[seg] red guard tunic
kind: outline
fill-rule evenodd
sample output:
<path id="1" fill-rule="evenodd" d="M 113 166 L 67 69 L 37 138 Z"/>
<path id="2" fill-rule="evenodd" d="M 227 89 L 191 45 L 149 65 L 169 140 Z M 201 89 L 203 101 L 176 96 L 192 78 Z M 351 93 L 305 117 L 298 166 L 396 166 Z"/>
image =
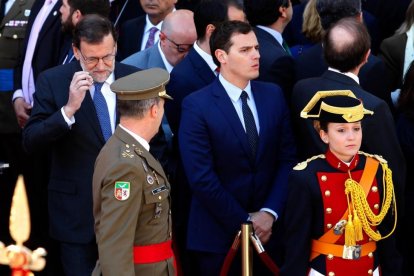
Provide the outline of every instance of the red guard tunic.
<path id="1" fill-rule="evenodd" d="M 284 222 L 286 233 L 286 260 L 281 269 L 281 275 L 307 275 L 311 268 L 324 275 L 337 276 L 362 275 L 372 275 L 374 270 L 383 264 L 379 264 L 380 258 L 386 267 L 395 267 L 395 273 L 386 275 L 399 275 L 400 261 L 399 256 L 395 249 L 393 236 L 377 243 L 377 249 L 372 252 L 365 251 L 362 257 L 356 260 L 345 259 L 334 254 L 322 254 L 310 261 L 310 253 L 312 249 L 312 240 L 318 240 L 325 232 L 332 231 L 336 224 L 341 220 L 348 207 L 347 198 L 345 192 L 345 181 L 351 176 L 353 180 L 359 182 L 363 173 L 366 160 L 366 156 L 360 154 L 355 156 L 348 166 L 329 151 L 324 155 L 313 157 L 295 167 L 289 179 L 288 198 Z M 380 164 L 367 196 L 367 200 L 372 211 L 377 215 L 380 210 L 382 199 L 382 180 L 383 172 Z M 340 234 L 332 243 L 341 246 L 345 244 L 344 234 Z M 362 240 L 356 243 L 362 246 L 371 241 L 364 231 Z M 388 223 L 387 230 L 383 230 L 382 223 L 380 229 L 382 234 L 387 234 L 392 228 L 392 224 Z M 388 257 L 379 258 L 385 251 Z M 374 231 L 378 229 L 371 227 Z"/>

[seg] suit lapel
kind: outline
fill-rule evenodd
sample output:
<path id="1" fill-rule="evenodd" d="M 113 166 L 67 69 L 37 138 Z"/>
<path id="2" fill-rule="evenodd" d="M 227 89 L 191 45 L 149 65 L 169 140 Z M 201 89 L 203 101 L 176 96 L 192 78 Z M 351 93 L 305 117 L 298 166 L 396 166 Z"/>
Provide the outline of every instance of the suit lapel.
<path id="1" fill-rule="evenodd" d="M 153 47 L 151 47 L 151 49 L 149 53 L 148 68 L 152 68 L 157 67 L 161 68 L 166 69 L 158 48 L 158 44 L 157 44 Z"/>
<path id="2" fill-rule="evenodd" d="M 60 20 L 60 15 L 59 11 L 61 4 L 61 2 L 62 1 L 58 0 L 53 7 L 45 21 L 39 33 L 38 40 L 38 41 L 42 39 L 42 38 L 47 32 L 47 31 L 52 24 L 57 20 Z M 38 42 L 37 45 L 39 44 Z"/>
<path id="3" fill-rule="evenodd" d="M 224 88 L 220 82 L 217 78 L 213 84 L 212 87 L 216 103 L 223 115 L 222 117 L 227 120 L 235 135 L 240 142 L 244 151 L 245 151 L 247 155 L 251 157 L 251 149 L 247 137 L 246 133 L 231 100 L 227 94 Z"/>
<path id="4" fill-rule="evenodd" d="M 198 76 L 204 81 L 205 85 L 207 85 L 211 83 L 216 77 L 217 76 L 213 73 L 208 65 L 196 51 L 195 51 L 193 47 L 188 55 L 188 56 Z"/>

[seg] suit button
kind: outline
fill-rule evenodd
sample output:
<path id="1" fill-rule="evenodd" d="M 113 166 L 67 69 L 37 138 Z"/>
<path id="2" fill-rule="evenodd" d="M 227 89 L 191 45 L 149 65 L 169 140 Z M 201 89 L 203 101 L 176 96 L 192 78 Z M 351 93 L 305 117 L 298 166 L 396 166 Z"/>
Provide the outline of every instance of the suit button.
<path id="1" fill-rule="evenodd" d="M 371 251 L 368 255 L 369 258 L 373 258 L 373 253 Z"/>
<path id="2" fill-rule="evenodd" d="M 11 37 L 13 37 L 13 39 L 17 39 L 19 37 L 15 34 Z"/>
<path id="3" fill-rule="evenodd" d="M 326 208 L 326 212 L 327 214 L 331 214 L 332 212 L 332 208 Z"/>
<path id="4" fill-rule="evenodd" d="M 321 179 L 324 183 L 325 181 L 326 183 L 327 177 L 326 175 L 322 175 L 321 178 Z"/>
<path id="5" fill-rule="evenodd" d="M 368 275 L 373 275 L 373 270 L 371 269 L 368 270 Z"/>
<path id="6" fill-rule="evenodd" d="M 334 256 L 332 254 L 328 254 L 327 257 L 328 260 L 333 260 Z"/>
<path id="7" fill-rule="evenodd" d="M 326 197 L 329 197 L 331 194 L 330 190 L 326 190 L 324 194 L 325 194 Z"/>
<path id="8" fill-rule="evenodd" d="M 379 209 L 379 204 L 375 204 L 374 207 L 374 209 Z"/>
<path id="9" fill-rule="evenodd" d="M 333 272 L 329 272 L 328 275 L 331 276 L 335 276 L 335 273 Z"/>
<path id="10" fill-rule="evenodd" d="M 378 191 L 378 187 L 374 186 L 371 188 L 372 192 L 377 192 Z"/>
<path id="11" fill-rule="evenodd" d="M 332 227 L 332 224 L 329 223 L 325 226 L 329 229 L 333 228 Z"/>

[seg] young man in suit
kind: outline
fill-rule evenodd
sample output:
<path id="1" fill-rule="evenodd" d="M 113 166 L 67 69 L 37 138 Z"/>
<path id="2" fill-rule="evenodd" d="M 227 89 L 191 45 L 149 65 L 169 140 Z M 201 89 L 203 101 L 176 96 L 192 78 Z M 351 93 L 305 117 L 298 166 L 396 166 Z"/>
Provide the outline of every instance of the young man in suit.
<path id="1" fill-rule="evenodd" d="M 273 227 L 276 220 L 283 215 L 287 186 L 287 178 L 295 160 L 295 148 L 290 122 L 290 115 L 281 89 L 274 84 L 252 81 L 259 76 L 259 46 L 252 28 L 248 23 L 237 21 L 227 21 L 216 27 L 209 42 L 215 63 L 220 69 L 219 77 L 209 85 L 191 94 L 184 99 L 179 135 L 179 146 L 186 175 L 193 194 L 190 210 L 188 229 L 187 248 L 193 252 L 198 270 L 196 275 L 219 275 L 225 257 L 242 223 L 250 220 L 257 236 L 263 243 L 268 245 L 271 253 L 275 248 L 278 242 L 278 234 L 272 235 L 272 231 L 279 229 Z M 254 266 L 260 276 L 267 272 L 263 266 L 256 262 Z M 241 275 L 237 265 L 231 270 L 230 275 Z"/>
<path id="2" fill-rule="evenodd" d="M 163 20 L 168 14 L 174 11 L 177 0 L 140 0 L 141 7 L 145 11 L 145 15 L 126 21 L 121 27 L 120 31 L 119 46 L 118 59 L 121 60 L 131 55 L 136 52 L 143 50 L 152 46 L 159 40 L 159 34 Z"/>
<path id="3" fill-rule="evenodd" d="M 352 90 L 357 98 L 361 99 L 367 109 L 374 111 L 374 115 L 366 118 L 362 125 L 364 132 L 361 149 L 366 152 L 374 152 L 384 157 L 388 162 L 393 172 L 397 202 L 401 203 L 405 181 L 405 161 L 396 134 L 394 121 L 389 108 L 385 102 L 362 88 L 359 83 L 358 75 L 361 69 L 368 60 L 370 52 L 370 38 L 365 26 L 353 18 L 346 18 L 337 22 L 328 32 L 324 40 L 324 57 L 330 68 L 319 77 L 300 81 L 295 85 L 292 95 L 292 112 L 297 132 L 297 137 L 301 137 L 298 151 L 303 159 L 325 152 L 326 146 L 318 137 L 311 122 L 300 118 L 300 112 L 317 91 L 330 90 Z"/>
<path id="4" fill-rule="evenodd" d="M 245 0 L 244 3 L 246 15 L 248 20 L 255 28 L 255 33 L 260 45 L 261 65 L 258 80 L 272 82 L 280 86 L 284 92 L 287 101 L 289 100 L 294 81 L 294 62 L 287 44 L 282 35 L 284 30 L 292 18 L 293 11 L 291 1 L 289 0 L 265 0 L 261 1 L 249 0 Z"/>
<path id="5" fill-rule="evenodd" d="M 136 68 L 115 62 L 116 38 L 111 22 L 107 19 L 96 15 L 87 15 L 77 25 L 74 32 L 73 49 L 77 61 L 50 69 L 42 73 L 38 79 L 36 92 L 34 96 L 34 105 L 31 116 L 23 132 L 23 145 L 27 151 L 32 152 L 47 148 L 51 153 L 51 164 L 48 191 L 50 233 L 52 237 L 60 242 L 62 262 L 65 275 L 90 275 L 96 263 L 97 256 L 92 209 L 92 177 L 95 160 L 100 150 L 114 130 L 118 120 L 115 109 L 116 95 L 111 91 L 109 86 L 114 80 L 137 71 Z"/>
<path id="6" fill-rule="evenodd" d="M 387 91 L 388 85 L 388 78 L 386 71 L 385 64 L 377 57 L 371 54 L 369 54 L 368 62 L 361 68 L 359 75 L 362 88 L 372 94 L 386 101 L 390 108 L 392 108 L 391 97 L 390 91 Z M 357 19 L 362 23 L 361 0 L 317 0 L 317 10 L 321 20 L 322 28 L 326 31 L 336 22 L 343 18 L 352 17 Z M 328 65 L 323 58 L 323 50 L 322 43 L 319 43 L 310 48 L 295 60 L 295 76 L 297 81 L 300 80 L 312 77 L 319 77 L 322 73 L 328 69 Z"/>

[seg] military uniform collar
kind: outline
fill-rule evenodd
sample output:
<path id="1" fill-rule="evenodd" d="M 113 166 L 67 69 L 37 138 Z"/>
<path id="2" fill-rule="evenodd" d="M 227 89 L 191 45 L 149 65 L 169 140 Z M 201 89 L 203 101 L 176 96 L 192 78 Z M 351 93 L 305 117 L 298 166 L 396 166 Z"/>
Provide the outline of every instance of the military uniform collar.
<path id="1" fill-rule="evenodd" d="M 129 134 L 135 139 L 148 151 L 149 151 L 150 147 L 149 143 L 146 140 L 140 136 L 132 132 L 120 124 L 119 123 L 119 127 L 125 131 Z"/>
<path id="2" fill-rule="evenodd" d="M 359 162 L 359 156 L 358 154 L 354 156 L 349 165 L 348 165 L 339 159 L 328 149 L 325 155 L 326 157 L 327 162 L 333 167 L 341 171 L 346 172 L 349 170 L 351 171 L 354 169 L 355 169 Z"/>

